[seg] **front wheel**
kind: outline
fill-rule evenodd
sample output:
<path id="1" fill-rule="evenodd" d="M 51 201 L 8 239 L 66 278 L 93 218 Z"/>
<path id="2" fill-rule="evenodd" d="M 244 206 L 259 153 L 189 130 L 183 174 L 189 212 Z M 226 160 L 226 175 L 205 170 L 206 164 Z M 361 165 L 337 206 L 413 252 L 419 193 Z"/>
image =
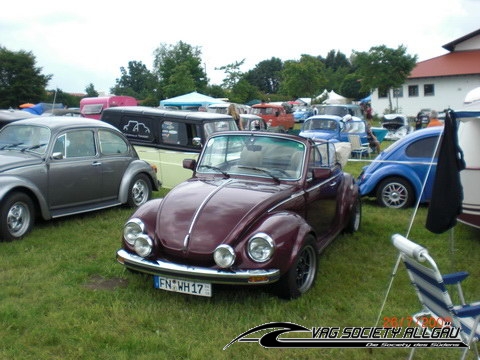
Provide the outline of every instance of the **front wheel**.
<path id="1" fill-rule="evenodd" d="M 396 177 L 392 177 L 384 180 L 379 184 L 376 195 L 378 204 L 385 207 L 394 208 L 406 208 L 411 206 L 413 202 L 414 198 L 412 187 L 409 182 L 402 178 Z"/>
<path id="2" fill-rule="evenodd" d="M 306 239 L 305 243 L 299 252 L 290 269 L 280 278 L 277 289 L 279 297 L 286 299 L 292 299 L 297 298 L 310 289 L 314 285 L 316 277 L 318 264 L 317 253 L 314 243 L 314 237 L 310 236 Z"/>
<path id="3" fill-rule="evenodd" d="M 139 174 L 135 176 L 130 185 L 128 197 L 128 205 L 131 207 L 139 207 L 145 203 L 151 198 L 152 194 L 152 188 L 149 180 L 145 174 Z"/>
<path id="4" fill-rule="evenodd" d="M 9 241 L 21 239 L 24 236 L 32 229 L 34 222 L 35 215 L 33 202 L 29 196 L 23 193 L 13 193 L 6 197 L 0 208 L 0 241 Z"/>

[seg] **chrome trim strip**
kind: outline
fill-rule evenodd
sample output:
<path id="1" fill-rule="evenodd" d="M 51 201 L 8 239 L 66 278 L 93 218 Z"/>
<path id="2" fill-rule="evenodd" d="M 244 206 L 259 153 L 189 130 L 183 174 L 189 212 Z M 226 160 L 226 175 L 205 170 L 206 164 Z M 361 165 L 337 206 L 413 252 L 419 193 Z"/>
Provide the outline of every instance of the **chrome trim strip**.
<path id="1" fill-rule="evenodd" d="M 117 261 L 128 268 L 136 271 L 153 275 L 166 276 L 186 280 L 203 281 L 221 284 L 241 284 L 245 285 L 266 284 L 276 282 L 280 277 L 280 269 L 254 270 L 235 270 L 227 269 L 221 270 L 177 264 L 159 260 L 153 261 L 147 260 L 137 255 L 132 254 L 123 249 L 117 250 Z M 264 277 L 264 281 L 252 282 L 248 281 L 253 277 Z"/>

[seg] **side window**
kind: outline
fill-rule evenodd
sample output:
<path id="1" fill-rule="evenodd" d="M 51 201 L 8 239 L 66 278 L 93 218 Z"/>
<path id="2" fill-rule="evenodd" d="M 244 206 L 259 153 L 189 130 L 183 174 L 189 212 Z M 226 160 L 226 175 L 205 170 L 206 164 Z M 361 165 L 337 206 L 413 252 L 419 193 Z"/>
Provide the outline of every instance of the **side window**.
<path id="1" fill-rule="evenodd" d="M 96 155 L 95 146 L 94 135 L 93 131 L 89 130 L 74 130 L 66 133 L 58 137 L 55 143 L 53 152 L 61 152 L 64 158 L 88 157 Z"/>
<path id="2" fill-rule="evenodd" d="M 436 135 L 435 137 L 431 137 L 419 140 L 409 145 L 406 150 L 406 156 L 414 158 L 432 158 L 433 153 L 435 149 L 438 139 Z M 439 148 L 438 146 L 436 155 L 434 156 L 438 158 L 438 152 Z"/>
<path id="3" fill-rule="evenodd" d="M 101 153 L 105 155 L 123 155 L 128 153 L 128 144 L 124 141 L 125 140 L 113 132 L 104 130 L 100 130 L 98 134 L 99 135 L 100 149 Z"/>
<path id="4" fill-rule="evenodd" d="M 164 121 L 162 124 L 162 142 L 166 144 L 172 144 L 186 146 L 188 142 L 188 139 L 186 125 L 185 123 L 170 121 Z"/>
<path id="5" fill-rule="evenodd" d="M 315 146 L 311 154 L 309 167 L 329 167 L 336 163 L 335 147 L 333 143 L 323 143 Z"/>

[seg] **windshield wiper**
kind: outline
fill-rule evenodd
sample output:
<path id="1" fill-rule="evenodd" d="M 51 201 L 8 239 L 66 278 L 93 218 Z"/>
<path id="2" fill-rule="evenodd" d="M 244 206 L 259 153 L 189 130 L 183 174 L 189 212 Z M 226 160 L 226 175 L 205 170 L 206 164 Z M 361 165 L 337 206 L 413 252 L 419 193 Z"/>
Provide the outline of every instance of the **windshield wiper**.
<path id="1" fill-rule="evenodd" d="M 248 166 L 238 165 L 238 168 L 247 169 L 262 172 L 268 175 L 273 179 L 279 184 L 280 184 L 280 179 L 269 171 L 265 169 L 261 168 L 253 167 Z"/>
<path id="2" fill-rule="evenodd" d="M 7 144 L 0 148 L 0 150 L 4 150 L 6 149 L 15 147 L 23 144 L 23 142 L 18 142 L 20 143 Z"/>
<path id="3" fill-rule="evenodd" d="M 23 152 L 37 149 L 39 148 L 47 145 L 49 143 L 43 143 L 35 145 L 28 147 L 24 148 L 20 151 Z"/>
<path id="4" fill-rule="evenodd" d="M 206 168 L 214 170 L 219 172 L 224 175 L 225 178 L 230 178 L 230 175 L 226 172 L 217 167 L 209 165 L 200 165 L 199 168 Z"/>

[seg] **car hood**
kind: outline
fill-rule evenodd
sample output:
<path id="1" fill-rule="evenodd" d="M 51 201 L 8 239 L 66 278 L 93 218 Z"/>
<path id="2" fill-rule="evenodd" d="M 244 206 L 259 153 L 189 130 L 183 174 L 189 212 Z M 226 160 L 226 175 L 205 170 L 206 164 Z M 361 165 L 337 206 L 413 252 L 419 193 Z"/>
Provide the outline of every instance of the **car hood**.
<path id="1" fill-rule="evenodd" d="M 288 197 L 292 190 L 292 185 L 252 182 L 235 179 L 227 179 L 207 181 L 192 179 L 179 185 L 170 191 L 161 203 L 157 218 L 156 236 L 161 246 L 161 250 L 173 255 L 181 257 L 212 254 L 215 249 L 219 244 L 226 243 L 232 244 L 249 225 L 282 199 Z"/>
<path id="2" fill-rule="evenodd" d="M 16 168 L 19 168 L 39 164 L 43 162 L 43 159 L 37 156 L 32 155 L 27 152 L 20 152 L 16 150 L 15 151 L 7 150 L 2 150 L 0 153 L 0 172 L 2 172 Z"/>

